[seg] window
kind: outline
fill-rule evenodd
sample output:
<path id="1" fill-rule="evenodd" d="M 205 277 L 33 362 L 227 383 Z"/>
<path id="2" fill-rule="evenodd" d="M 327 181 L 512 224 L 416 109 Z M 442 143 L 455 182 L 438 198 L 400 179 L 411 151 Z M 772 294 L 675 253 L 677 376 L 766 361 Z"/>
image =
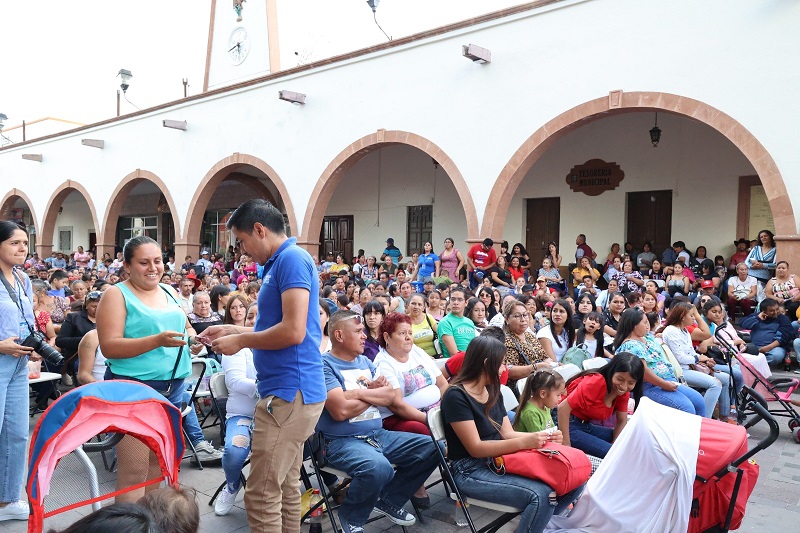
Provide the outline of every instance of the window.
<path id="1" fill-rule="evenodd" d="M 407 220 L 407 250 L 406 257 L 411 257 L 413 253 L 421 253 L 424 242 L 432 242 L 433 209 L 433 205 L 423 205 L 421 206 L 409 206 Z"/>
<path id="2" fill-rule="evenodd" d="M 130 239 L 140 236 L 147 236 L 158 241 L 158 217 L 154 215 L 152 216 L 125 216 L 119 218 L 118 227 L 118 243 L 124 246 Z"/>

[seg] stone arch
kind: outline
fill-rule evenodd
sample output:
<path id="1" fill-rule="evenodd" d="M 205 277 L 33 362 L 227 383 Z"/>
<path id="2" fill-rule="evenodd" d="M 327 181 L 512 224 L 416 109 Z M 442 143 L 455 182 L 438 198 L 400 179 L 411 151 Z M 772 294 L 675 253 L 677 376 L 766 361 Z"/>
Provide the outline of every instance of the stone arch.
<path id="1" fill-rule="evenodd" d="M 0 216 L 6 220 L 17 199 L 22 199 L 27 205 L 31 213 L 36 234 L 39 235 L 40 229 L 39 221 L 37 217 L 31 201 L 27 194 L 19 189 L 14 188 L 5 195 L 0 203 Z"/>
<path id="2" fill-rule="evenodd" d="M 444 151 L 431 141 L 413 133 L 397 130 L 378 130 L 377 132 L 363 137 L 347 147 L 330 162 L 318 180 L 313 190 L 306 210 L 301 234 L 304 247 L 314 253 L 319 247 L 318 236 L 329 203 L 345 172 L 366 155 L 385 146 L 403 144 L 419 149 L 437 162 L 449 177 L 457 192 L 463 207 L 467 226 L 467 242 L 479 241 L 480 235 L 476 208 L 469 188 L 460 171 L 453 161 Z"/>
<path id="3" fill-rule="evenodd" d="M 106 208 L 104 216 L 104 226 L 97 245 L 98 253 L 107 252 L 113 254 L 116 238 L 117 221 L 127 198 L 132 190 L 143 181 L 149 181 L 155 185 L 165 197 L 172 216 L 176 237 L 180 234 L 180 221 L 177 215 L 176 206 L 167 186 L 162 179 L 152 172 L 139 168 L 122 178 L 112 194 Z"/>
<path id="4" fill-rule="evenodd" d="M 663 111 L 693 119 L 708 125 L 733 143 L 749 161 L 756 171 L 765 189 L 773 215 L 777 235 L 775 240 L 796 240 L 797 225 L 792 205 L 781 174 L 772 158 L 765 148 L 742 124 L 716 108 L 694 99 L 662 92 L 641 92 L 621 93 L 614 91 L 609 95 L 583 103 L 557 116 L 542 126 L 521 145 L 505 166 L 496 180 L 488 200 L 481 228 L 485 235 L 502 235 L 508 209 L 514 193 L 527 173 L 538 159 L 557 141 L 570 132 L 588 123 L 614 114 L 646 110 Z"/>
<path id="5" fill-rule="evenodd" d="M 294 233 L 298 230 L 297 221 L 291 198 L 284 183 L 277 173 L 271 166 L 261 159 L 247 154 L 235 153 L 216 163 L 206 174 L 198 186 L 190 203 L 191 208 L 188 214 L 182 241 L 190 248 L 195 245 L 199 248 L 199 243 L 190 243 L 191 238 L 197 240 L 201 231 L 204 215 L 211 198 L 219 185 L 235 170 L 244 166 L 250 166 L 257 169 L 266 175 L 277 190 L 288 218 L 290 227 Z M 272 195 L 268 188 L 257 180 L 253 180 L 247 185 L 257 188 L 261 194 L 274 204 L 276 199 Z"/>
<path id="6" fill-rule="evenodd" d="M 58 214 L 63 202 L 71 192 L 76 191 L 80 193 L 87 203 L 91 214 L 96 234 L 100 235 L 102 231 L 93 201 L 87 189 L 82 185 L 74 180 L 67 180 L 55 189 L 48 201 L 45 211 L 44 218 L 41 225 L 41 239 L 37 244 L 37 249 L 41 257 L 49 256 L 52 250 L 56 223 Z"/>

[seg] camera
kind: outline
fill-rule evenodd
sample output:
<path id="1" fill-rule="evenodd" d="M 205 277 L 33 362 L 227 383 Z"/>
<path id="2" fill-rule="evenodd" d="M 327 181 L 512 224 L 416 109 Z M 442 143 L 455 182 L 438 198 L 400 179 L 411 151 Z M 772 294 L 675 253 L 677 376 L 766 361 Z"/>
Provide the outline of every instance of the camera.
<path id="1" fill-rule="evenodd" d="M 34 330 L 21 344 L 22 346 L 31 347 L 37 353 L 43 357 L 46 362 L 52 365 L 59 365 L 63 362 L 64 358 L 57 350 L 47 343 L 47 340 L 44 334 Z"/>

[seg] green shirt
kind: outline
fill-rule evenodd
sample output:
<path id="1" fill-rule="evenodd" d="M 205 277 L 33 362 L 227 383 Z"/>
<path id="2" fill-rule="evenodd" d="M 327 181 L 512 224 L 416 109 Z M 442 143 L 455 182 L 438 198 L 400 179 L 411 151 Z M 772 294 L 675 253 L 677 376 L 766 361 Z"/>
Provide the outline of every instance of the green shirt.
<path id="1" fill-rule="evenodd" d="M 546 430 L 548 419 L 551 427 L 554 427 L 551 411 L 548 409 L 543 409 L 529 401 L 522 409 L 517 420 L 515 422 L 515 430 L 522 432 L 529 432 L 531 433 Z"/>
<path id="2" fill-rule="evenodd" d="M 471 319 L 464 317 L 458 317 L 449 312 L 440 322 L 438 326 L 438 335 L 441 340 L 445 335 L 449 335 L 453 337 L 458 351 L 465 351 L 471 340 L 476 336 L 476 332 L 474 324 Z M 443 357 L 447 358 L 454 354 L 449 353 L 444 342 L 442 340 L 441 345 L 443 353 Z"/>

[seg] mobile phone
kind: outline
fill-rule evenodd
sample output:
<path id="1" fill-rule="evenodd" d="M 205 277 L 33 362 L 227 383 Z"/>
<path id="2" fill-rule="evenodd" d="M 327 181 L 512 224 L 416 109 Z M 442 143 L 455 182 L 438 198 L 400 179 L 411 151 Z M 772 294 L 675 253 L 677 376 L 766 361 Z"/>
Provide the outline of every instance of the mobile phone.
<path id="1" fill-rule="evenodd" d="M 212 343 L 207 338 L 201 337 L 196 337 L 196 340 L 208 348 L 212 348 Z"/>

